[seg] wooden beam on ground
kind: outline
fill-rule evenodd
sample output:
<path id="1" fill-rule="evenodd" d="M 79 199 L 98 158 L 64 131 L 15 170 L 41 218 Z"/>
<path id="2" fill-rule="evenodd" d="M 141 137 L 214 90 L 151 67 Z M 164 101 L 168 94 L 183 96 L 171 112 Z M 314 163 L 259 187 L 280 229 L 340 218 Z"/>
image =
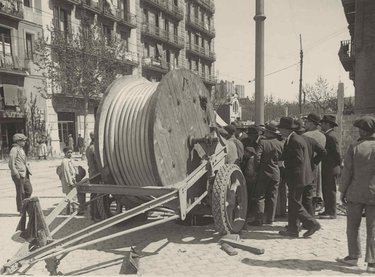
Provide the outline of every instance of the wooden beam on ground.
<path id="1" fill-rule="evenodd" d="M 224 243 L 226 243 L 233 247 L 241 249 L 258 255 L 263 254 L 264 254 L 265 250 L 263 248 L 259 248 L 251 246 L 247 243 L 242 241 L 237 241 L 229 239 L 223 238 L 220 241 Z"/>

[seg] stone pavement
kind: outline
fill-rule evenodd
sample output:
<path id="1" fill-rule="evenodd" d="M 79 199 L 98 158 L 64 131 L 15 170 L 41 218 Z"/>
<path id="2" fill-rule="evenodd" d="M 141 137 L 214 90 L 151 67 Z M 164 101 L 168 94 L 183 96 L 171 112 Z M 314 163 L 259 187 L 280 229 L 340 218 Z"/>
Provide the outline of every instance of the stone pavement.
<path id="1" fill-rule="evenodd" d="M 286 223 L 284 218 L 273 226 L 263 227 L 250 227 L 241 233 L 241 237 L 253 246 L 265 248 L 264 255 L 256 255 L 246 251 L 238 249 L 238 256 L 229 256 L 221 250 L 218 242 L 220 235 L 216 232 L 213 224 L 196 227 L 183 226 L 172 222 L 104 242 L 71 252 L 61 262 L 59 269 L 64 275 L 119 275 L 125 251 L 131 246 L 135 246 L 143 255 L 139 262 L 140 267 L 138 275 L 145 276 L 192 276 L 196 275 L 213 276 L 226 276 L 230 275 L 241 276 L 249 275 L 260 276 L 270 276 L 279 275 L 286 276 L 325 275 L 342 275 L 347 276 L 360 274 L 366 276 L 364 262 L 361 260 L 360 266 L 353 268 L 342 266 L 335 262 L 336 257 L 342 257 L 347 254 L 346 239 L 346 217 L 340 216 L 335 220 L 321 220 L 322 229 L 310 238 L 291 239 L 279 236 L 278 232 Z M 0 263 L 1 267 L 17 250 L 21 244 L 11 240 L 20 217 L 16 214 L 15 198 L 15 191 L 6 162 L 0 162 L 0 229 L 2 246 L 0 250 Z M 63 199 L 60 182 L 55 172 L 56 167 L 60 162 L 59 158 L 46 161 L 32 160 L 33 171 L 32 182 L 34 190 L 33 196 L 39 196 L 42 208 L 46 211 L 50 210 Z M 58 233 L 58 238 L 92 224 L 90 219 L 81 216 L 74 219 Z M 128 223 L 122 223 L 108 229 L 100 234 L 110 234 L 140 223 L 138 220 Z M 39 262 L 28 271 L 27 275 L 48 275 L 43 262 Z M 363 251 L 365 240 L 365 221 L 361 228 Z M 75 164 L 86 166 L 85 162 L 81 161 L 77 158 Z M 67 216 L 62 215 L 57 219 L 61 220 Z"/>

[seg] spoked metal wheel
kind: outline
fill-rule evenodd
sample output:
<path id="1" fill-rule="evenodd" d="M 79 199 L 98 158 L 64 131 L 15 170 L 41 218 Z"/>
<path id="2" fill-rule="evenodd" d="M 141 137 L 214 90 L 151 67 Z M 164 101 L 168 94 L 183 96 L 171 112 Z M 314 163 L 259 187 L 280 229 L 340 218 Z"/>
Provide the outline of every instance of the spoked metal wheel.
<path id="1" fill-rule="evenodd" d="M 231 165 L 224 165 L 217 172 L 213 186 L 212 199 L 212 212 L 215 224 L 218 231 L 223 234 L 230 233 L 236 233 L 240 232 L 246 222 L 247 208 L 247 191 L 245 179 L 239 167 L 233 164 Z"/>

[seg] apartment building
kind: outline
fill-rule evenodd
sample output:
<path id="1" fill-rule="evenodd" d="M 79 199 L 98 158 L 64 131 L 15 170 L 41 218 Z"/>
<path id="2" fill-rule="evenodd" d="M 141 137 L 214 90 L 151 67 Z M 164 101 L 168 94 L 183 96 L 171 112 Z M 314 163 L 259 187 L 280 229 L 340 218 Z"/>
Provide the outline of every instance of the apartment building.
<path id="1" fill-rule="evenodd" d="M 215 36 L 214 21 L 215 6 L 212 0 L 1 0 L 0 3 L 6 3 L 5 7 L 0 9 L 0 62 L 0 87 L 0 129 L 5 153 L 9 150 L 10 139 L 13 133 L 25 130 L 25 115 L 18 111 L 19 106 L 8 104 L 22 92 L 25 96 L 38 95 L 37 87 L 41 86 L 43 79 L 40 73 L 35 73 L 35 66 L 32 62 L 32 48 L 36 37 L 42 33 L 49 35 L 51 26 L 64 33 L 72 33 L 76 32 L 84 15 L 101 28 L 103 36 L 110 38 L 115 36 L 120 42 L 125 53 L 126 74 L 143 76 L 151 81 L 159 81 L 169 70 L 177 68 L 188 68 L 200 76 L 210 91 L 216 83 L 214 63 L 216 59 L 214 49 L 214 40 Z M 51 136 L 54 153 L 59 155 L 70 133 L 76 139 L 79 134 L 83 135 L 84 126 L 83 99 L 72 97 L 58 91 L 52 91 L 54 87 L 49 85 L 49 79 L 44 84 L 48 94 L 54 96 L 47 99 L 38 96 L 38 106 L 43 113 L 43 118 L 46 123 L 46 132 Z M 91 132 L 94 128 L 95 116 L 99 103 L 99 99 L 91 99 L 89 105 L 88 128 Z"/>
<path id="2" fill-rule="evenodd" d="M 40 9 L 34 11 L 30 6 L 30 1 L 12 0 L 1 0 L 0 3 L 0 159 L 5 158 L 9 152 L 12 142 L 12 137 L 15 132 L 24 132 L 26 128 L 26 115 L 24 111 L 27 104 L 25 100 L 30 100 L 31 95 L 38 95 L 37 87 L 42 84 L 42 76 L 36 71 L 32 62 L 34 58 L 33 53 L 33 42 L 35 37 L 42 32 L 42 14 Z M 44 99 L 38 99 L 38 105 L 42 106 L 45 102 Z M 43 112 L 38 115 L 44 118 L 45 114 Z M 40 6 L 40 0 L 35 3 Z"/>

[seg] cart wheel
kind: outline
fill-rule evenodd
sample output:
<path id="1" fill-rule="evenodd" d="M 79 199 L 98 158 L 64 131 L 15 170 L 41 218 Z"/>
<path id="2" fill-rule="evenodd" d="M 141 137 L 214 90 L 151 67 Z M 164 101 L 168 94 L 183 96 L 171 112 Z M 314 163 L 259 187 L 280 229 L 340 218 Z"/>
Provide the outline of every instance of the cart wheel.
<path id="1" fill-rule="evenodd" d="M 212 194 L 212 212 L 215 224 L 218 231 L 223 234 L 230 233 L 239 233 L 246 221 L 247 209 L 247 191 L 245 179 L 240 169 L 237 165 L 232 164 L 230 165 L 225 165 L 220 168 L 216 174 Z"/>
<path id="2" fill-rule="evenodd" d="M 118 201 L 116 199 L 113 195 L 105 195 L 105 196 L 98 198 L 97 201 L 98 212 L 101 218 L 104 219 L 108 218 L 114 215 L 121 213 L 123 209 L 123 205 Z"/>

